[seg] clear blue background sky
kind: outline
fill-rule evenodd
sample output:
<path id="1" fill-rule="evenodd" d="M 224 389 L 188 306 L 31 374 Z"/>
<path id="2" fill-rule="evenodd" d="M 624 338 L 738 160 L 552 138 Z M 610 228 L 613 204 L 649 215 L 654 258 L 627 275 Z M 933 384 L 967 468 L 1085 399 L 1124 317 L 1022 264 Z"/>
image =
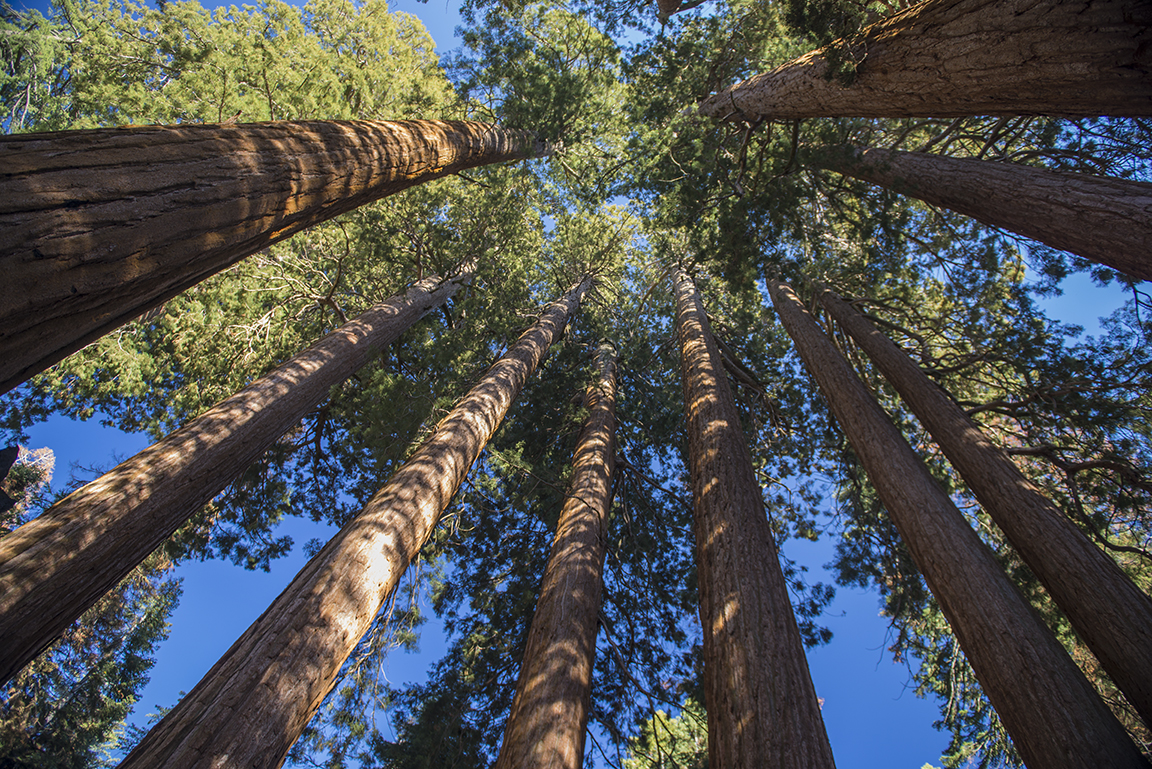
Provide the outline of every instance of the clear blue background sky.
<path id="1" fill-rule="evenodd" d="M 825 700 L 823 712 L 838 769 L 920 769 L 926 762 L 937 766 L 948 737 L 931 727 L 939 715 L 936 702 L 914 697 L 907 668 L 894 663 L 887 651 L 887 619 L 878 616 L 879 598 L 873 591 L 840 588 L 824 622 L 835 633 L 831 643 L 808 652 L 809 662 L 818 695 Z M 170 637 L 161 647 L 156 667 L 131 720 L 143 726 L 158 706 L 173 707 L 182 691 L 189 691 L 249 624 L 253 622 L 306 562 L 300 548 L 310 538 L 328 539 L 333 528 L 292 517 L 276 534 L 290 533 L 296 544 L 290 556 L 274 562 L 270 573 L 245 571 L 222 561 L 180 563 L 176 573 L 183 578 L 184 594 L 172 618 Z M 33 428 L 28 448 L 50 447 L 57 456 L 57 488 L 67 481 L 70 465 L 109 467 L 148 445 L 145 438 L 98 425 L 97 420 L 81 423 L 57 417 Z M 1071 278 L 1064 296 L 1041 302 L 1052 317 L 1083 326 L 1088 333 L 1098 333 L 1098 317 L 1108 314 L 1128 298 L 1119 287 L 1097 288 L 1084 276 Z M 434 618 L 424 627 L 419 653 L 393 652 L 384 671 L 394 684 L 425 679 L 427 667 L 445 652 L 441 625 Z M 450 2 L 435 0 L 423 5 L 412 0 L 395 0 L 391 8 L 414 14 L 423 20 L 442 54 L 459 44 L 453 32 L 460 19 Z M 831 543 L 789 542 L 785 554 L 808 567 L 811 581 L 833 581 L 821 566 L 832 559 Z M 44 0 L 15 4 L 47 10 Z"/>

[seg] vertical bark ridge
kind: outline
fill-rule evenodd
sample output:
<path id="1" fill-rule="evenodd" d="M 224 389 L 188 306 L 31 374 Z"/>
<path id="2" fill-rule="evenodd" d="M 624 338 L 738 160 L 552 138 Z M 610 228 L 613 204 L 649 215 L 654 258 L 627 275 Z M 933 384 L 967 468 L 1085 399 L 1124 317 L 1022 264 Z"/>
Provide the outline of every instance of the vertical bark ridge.
<path id="1" fill-rule="evenodd" d="M 432 532 L 437 520 L 524 384 L 575 311 L 593 279 L 587 277 L 550 306 L 438 426 L 432 435 L 367 504 L 362 512 L 335 535 L 182 701 L 151 731 L 121 765 L 122 769 L 178 766 L 186 769 L 213 767 L 278 767 L 331 687 L 340 668 L 368 628 L 405 569 Z"/>
<path id="2" fill-rule="evenodd" d="M 612 486 L 615 461 L 615 411 L 616 365 L 614 348 L 605 343 L 598 353 L 598 379 L 588 387 L 585 403 L 589 412 L 582 427 L 573 463 L 573 479 L 562 508 L 518 678 L 517 686 L 502 744 L 494 769 L 581 769 L 583 759 L 606 550 L 606 530 L 612 498 Z"/>
<path id="3" fill-rule="evenodd" d="M 782 570 L 732 393 L 695 284 L 682 270 L 676 277 L 676 324 L 682 352 L 683 381 L 693 501 L 704 653 L 709 742 L 709 766 L 718 769 L 773 767 L 815 769 L 835 766 Z"/>
<path id="4" fill-rule="evenodd" d="M 1143 280 L 1152 279 L 1152 183 L 1035 168 L 1014 164 L 874 148 L 836 147 L 812 153 L 808 164 L 850 176 L 967 215 L 985 224 L 1001 228 L 1107 266 Z"/>
<path id="5" fill-rule="evenodd" d="M 698 108 L 702 114 L 721 119 L 796 119 L 814 117 L 957 117 L 973 115 L 1144 116 L 1152 115 L 1152 5 L 1134 0 L 927 0 L 868 27 L 857 41 L 833 43 L 858 65 L 850 86 L 825 78 L 829 70 L 828 49 L 815 50 L 768 73 L 757 75 L 706 99 Z"/>
<path id="6" fill-rule="evenodd" d="M 984 690 L 1028 767 L 1148 767 L 1148 763 L 1065 651 L 1013 584 L 952 502 L 931 477 L 921 461 L 789 287 L 769 279 L 769 291 L 781 321 L 827 401 L 955 633 Z"/>
<path id="7" fill-rule="evenodd" d="M 434 276 L 416 283 L 405 293 L 373 307 L 231 397 L 225 399 L 177 431 L 125 461 L 0 540 L 0 681 L 7 681 L 247 467 L 328 394 L 329 390 L 363 366 L 419 319 L 453 295 L 470 270 L 446 281 Z"/>
<path id="8" fill-rule="evenodd" d="M 113 329 L 244 258 L 317 223 L 412 186 L 475 166 L 532 157 L 548 150 L 530 134 L 470 121 L 288 121 L 242 125 L 142 126 L 0 136 L 0 165 L 5 195 L 0 196 L 0 268 L 9 288 L 0 294 L 0 392 L 4 392 Z"/>

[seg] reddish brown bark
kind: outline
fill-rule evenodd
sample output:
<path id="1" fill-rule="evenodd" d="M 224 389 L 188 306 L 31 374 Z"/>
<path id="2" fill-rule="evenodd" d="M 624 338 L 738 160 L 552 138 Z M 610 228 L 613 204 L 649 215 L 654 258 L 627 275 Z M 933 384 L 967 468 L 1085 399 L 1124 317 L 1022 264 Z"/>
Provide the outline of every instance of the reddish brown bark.
<path id="1" fill-rule="evenodd" d="M 278 767 L 333 684 L 336 674 L 368 628 L 405 569 L 432 532 L 437 520 L 521 389 L 592 284 L 587 277 L 559 301 L 550 306 L 439 425 L 433 434 L 352 520 L 302 569 L 295 579 L 180 703 L 155 727 L 121 764 L 121 769 L 168 766 L 186 769 L 214 767 Z"/>
<path id="2" fill-rule="evenodd" d="M 1028 767 L 1148 767 L 1144 757 L 1065 651 L 1000 568 L 991 553 L 940 487 L 829 339 L 823 334 L 791 289 L 770 279 L 767 284 L 781 321 L 827 401 L 950 624 L 981 685 Z"/>
<path id="3" fill-rule="evenodd" d="M 505 130 L 481 123 L 424 121 L 304 121 L 238 125 L 150 126 L 2 136 L 0 144 L 5 194 L 0 199 L 0 273 L 5 276 L 6 290 L 0 294 L 0 393 L 7 390 L 104 334 L 237 261 L 310 226 L 422 182 L 476 166 L 533 156 L 544 150 L 527 132 Z"/>
<path id="4" fill-rule="evenodd" d="M 988 439 L 972 419 L 896 345 L 830 290 L 821 294 L 822 305 L 855 340 L 891 382 L 958 471 L 980 503 L 1044 585 L 1113 680 L 1146 721 L 1152 724 L 1152 601 L 1046 497 L 1023 476 L 1011 459 Z"/>
<path id="5" fill-rule="evenodd" d="M 58 637 L 66 628 L 265 451 L 336 385 L 370 360 L 421 317 L 454 294 L 463 275 L 445 282 L 435 276 L 421 281 L 404 294 L 378 304 L 262 378 L 205 412 L 181 429 L 124 462 L 0 540 L 0 681 L 5 681 Z"/>
<path id="6" fill-rule="evenodd" d="M 1152 183 L 1040 169 L 1013 164 L 871 148 L 839 147 L 812 154 L 809 164 L 851 176 L 970 216 L 985 224 L 998 227 L 1118 270 L 1139 279 L 1152 279 Z"/>
<path id="7" fill-rule="evenodd" d="M 704 100 L 699 112 L 719 119 L 795 119 L 813 117 L 956 117 L 972 115 L 1145 116 L 1152 114 L 1152 5 L 1134 0 L 928 0 L 870 26 L 850 47 L 850 58 L 857 63 L 855 79 L 849 87 L 827 78 L 828 57 L 824 49 L 813 51 L 770 72 L 750 78 Z"/>
<path id="8" fill-rule="evenodd" d="M 573 479 L 562 509 L 521 666 L 518 681 L 500 752 L 494 768 L 581 769 L 583 758 L 606 549 L 606 529 L 612 497 L 612 484 L 615 461 L 615 352 L 607 344 L 600 349 L 598 381 L 589 386 L 585 402 L 589 412 L 582 429 L 573 464 Z"/>
<path id="9" fill-rule="evenodd" d="M 735 403 L 695 283 L 682 271 L 676 277 L 677 329 L 682 351 L 683 382 L 693 500 L 704 658 L 704 683 L 708 718 L 709 766 L 715 769 L 775 767 L 779 769 L 835 766 L 789 596 Z"/>

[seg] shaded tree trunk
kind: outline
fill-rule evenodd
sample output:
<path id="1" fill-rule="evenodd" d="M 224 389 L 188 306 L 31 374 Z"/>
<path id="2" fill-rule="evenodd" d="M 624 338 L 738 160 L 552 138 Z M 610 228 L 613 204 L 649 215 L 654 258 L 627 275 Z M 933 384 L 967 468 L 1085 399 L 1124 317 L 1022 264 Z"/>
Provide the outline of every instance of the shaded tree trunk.
<path id="1" fill-rule="evenodd" d="M 556 533 L 532 623 L 500 752 L 494 768 L 581 769 L 583 760 L 606 551 L 606 529 L 611 502 L 615 452 L 615 351 L 607 344 L 600 347 L 598 380 L 588 387 L 585 403 L 589 411 L 580 435 L 573 464 L 573 478 L 558 521 Z"/>
<path id="2" fill-rule="evenodd" d="M 821 294 L 822 305 L 873 360 L 942 449 L 981 504 L 1069 618 L 1077 632 L 1127 698 L 1147 722 L 1152 725 L 1152 601 L 1123 573 L 1114 560 L 1094 544 L 1020 472 L 1011 459 L 988 439 L 972 419 L 895 344 L 830 290 Z"/>
<path id="3" fill-rule="evenodd" d="M 715 769 L 774 767 L 834 767 L 834 763 L 789 596 L 736 406 L 695 283 L 682 271 L 676 275 L 676 324 L 680 343 L 694 514 L 704 658 L 704 683 L 708 716 L 709 766 Z"/>
<path id="4" fill-rule="evenodd" d="M 593 280 L 589 276 L 550 306 L 438 426 L 434 433 L 367 504 L 361 513 L 336 534 L 182 701 L 152 730 L 120 766 L 124 769 L 135 767 L 278 767 L 333 684 L 338 671 L 367 630 L 414 556 L 430 536 L 440 516 L 524 384 L 566 324 Z"/>
<path id="5" fill-rule="evenodd" d="M 791 289 L 771 279 L 767 284 L 781 321 L 830 406 L 950 624 L 979 681 L 1028 767 L 1148 767 L 1146 760 L 1066 652 L 1008 578 L 995 559 L 864 386 L 827 336 L 823 334 Z"/>
<path id="6" fill-rule="evenodd" d="M 335 386 L 369 361 L 421 317 L 453 295 L 466 274 L 446 281 L 433 276 L 416 284 L 404 294 L 378 304 L 257 381 L 82 488 L 0 540 L 0 681 L 5 681 L 58 637 L 65 629 L 264 452 Z"/>
<path id="7" fill-rule="evenodd" d="M 236 125 L 150 126 L 2 136 L 0 142 L 4 194 L 0 199 L 0 270 L 7 288 L 0 296 L 0 392 L 6 391 L 110 331 L 230 265 L 308 227 L 414 185 L 472 167 L 534 156 L 547 150 L 528 133 L 468 122 L 412 121 L 305 121 Z"/>
<path id="8" fill-rule="evenodd" d="M 1001 228 L 1107 266 L 1143 280 L 1152 279 L 1152 183 L 1047 170 L 1006 163 L 873 148 L 837 147 L 811 154 L 808 164 L 851 176 L 972 217 L 985 224 Z"/>
<path id="9" fill-rule="evenodd" d="M 958 117 L 971 115 L 1152 116 L 1152 5 L 1138 0 L 928 0 L 868 27 L 857 41 L 846 44 L 841 41 L 735 85 L 704 100 L 700 113 L 719 119 L 795 119 L 813 117 Z M 831 60 L 839 56 L 856 63 L 855 77 L 850 86 L 828 78 Z"/>

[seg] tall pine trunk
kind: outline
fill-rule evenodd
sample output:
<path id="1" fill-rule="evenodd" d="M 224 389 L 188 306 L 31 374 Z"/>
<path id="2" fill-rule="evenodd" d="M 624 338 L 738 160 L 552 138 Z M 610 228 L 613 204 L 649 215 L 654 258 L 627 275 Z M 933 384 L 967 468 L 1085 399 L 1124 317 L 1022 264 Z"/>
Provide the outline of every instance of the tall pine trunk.
<path id="1" fill-rule="evenodd" d="M 414 185 L 473 167 L 534 156 L 545 150 L 530 134 L 478 123 L 427 121 L 303 121 L 237 125 L 150 126 L 2 136 L 0 146 L 4 193 L 0 198 L 0 269 L 7 289 L 0 294 L 0 394 L 115 328 L 234 263 L 308 227 Z"/>
<path id="2" fill-rule="evenodd" d="M 1152 183 L 1048 170 L 1006 163 L 873 148 L 835 147 L 811 154 L 808 164 L 851 176 L 972 217 L 985 224 L 1001 228 L 1110 267 L 1142 280 L 1152 279 Z"/>
<path id="3" fill-rule="evenodd" d="M 1148 767 L 1145 759 L 1066 652 L 1015 587 L 954 504 L 931 477 L 926 468 L 790 288 L 770 279 L 767 284 L 781 321 L 827 401 L 945 615 L 988 698 L 999 715 L 1025 763 L 1032 768 Z"/>
<path id="4" fill-rule="evenodd" d="M 700 113 L 719 119 L 795 119 L 813 117 L 956 117 L 973 115 L 1152 116 L 1152 5 L 1138 0 L 928 0 L 868 27 L 859 39 L 808 53 L 765 74 L 757 75 L 703 101 Z M 851 86 L 826 77 L 837 56 L 857 63 Z"/>
<path id="5" fill-rule="evenodd" d="M 593 280 L 589 276 L 550 306 L 438 426 L 434 433 L 367 504 L 302 570 L 256 622 L 241 636 L 200 682 L 139 744 L 120 766 L 124 769 L 168 766 L 186 769 L 228 766 L 251 768 L 278 767 L 331 687 L 339 670 L 368 628 L 412 559 L 430 536 L 440 516 L 524 384 L 578 306 Z"/>
<path id="6" fill-rule="evenodd" d="M 897 346 L 831 291 L 821 294 L 822 305 L 873 360 L 935 440 L 982 505 L 1047 589 L 1121 691 L 1147 722 L 1152 724 L 1152 601 L 1122 572 L 1117 563 L 1092 542 L 1020 472 L 1012 460 L 989 440 L 971 418 Z"/>
<path id="7" fill-rule="evenodd" d="M 407 292 L 375 306 L 260 379 L 58 503 L 0 540 L 0 679 L 6 681 L 62 633 L 74 621 L 294 425 L 335 386 L 373 358 L 427 312 L 442 304 L 457 288 L 464 275 L 445 281 L 433 276 L 414 285 Z"/>
<path id="8" fill-rule="evenodd" d="M 786 585 L 735 403 L 695 283 L 682 271 L 676 275 L 676 324 L 682 352 L 682 370 L 693 501 L 704 659 L 704 684 L 708 718 L 709 766 L 715 769 L 775 767 L 779 769 L 835 766 Z"/>
<path id="9" fill-rule="evenodd" d="M 588 387 L 585 403 L 589 411 L 576 448 L 571 486 L 563 505 L 520 670 L 517 687 L 495 769 L 534 767 L 541 769 L 578 769 L 582 767 L 603 579 L 607 527 L 615 461 L 615 402 L 616 374 L 615 351 L 607 344 L 600 348 L 598 380 Z"/>

